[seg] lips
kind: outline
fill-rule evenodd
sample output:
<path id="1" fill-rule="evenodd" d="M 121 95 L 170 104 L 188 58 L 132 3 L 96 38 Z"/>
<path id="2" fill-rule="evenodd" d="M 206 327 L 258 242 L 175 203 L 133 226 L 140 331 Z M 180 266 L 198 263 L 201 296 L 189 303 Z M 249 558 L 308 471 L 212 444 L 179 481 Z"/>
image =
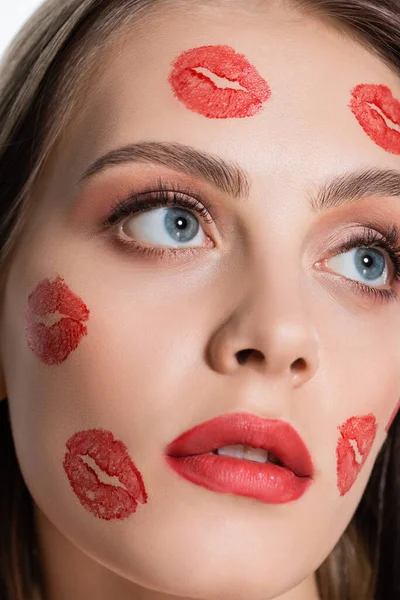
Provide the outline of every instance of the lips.
<path id="1" fill-rule="evenodd" d="M 337 463 L 337 484 L 341 496 L 345 495 L 350 489 L 354 483 L 365 462 L 373 444 L 377 430 L 377 422 L 373 414 L 369 414 L 364 416 L 350 418 L 342 425 L 338 428 L 341 436 L 338 442 L 336 451 Z"/>
<path id="2" fill-rule="evenodd" d="M 294 429 L 285 421 L 263 419 L 247 413 L 229 413 L 215 418 L 189 430 L 170 443 L 166 449 L 166 461 L 180 476 L 193 483 L 213 491 L 251 497 L 264 502 L 277 504 L 296 500 L 305 493 L 312 481 L 313 467 L 310 455 L 303 441 Z M 273 454 L 282 465 L 254 462 L 211 453 L 219 447 L 241 444 L 263 449 Z"/>
<path id="3" fill-rule="evenodd" d="M 135 512 L 139 503 L 145 504 L 148 498 L 141 475 L 131 459 L 123 442 L 114 440 L 113 433 L 99 429 L 77 432 L 67 442 L 68 451 L 65 455 L 63 465 L 73 490 L 82 505 L 97 517 L 104 520 L 125 519 Z M 117 477 L 123 487 L 108 484 L 101 481 L 95 471 L 83 460 L 85 456 L 93 459 L 100 472 L 111 477 Z"/>
<path id="4" fill-rule="evenodd" d="M 352 91 L 352 99 L 350 103 L 350 108 L 361 126 L 367 134 L 378 146 L 391 153 L 396 154 L 400 154 L 400 131 L 396 130 L 394 126 L 400 126 L 400 102 L 394 98 L 391 91 L 387 86 L 372 84 L 359 84 Z M 393 127 L 389 125 L 393 122 Z"/>
<path id="5" fill-rule="evenodd" d="M 87 333 L 87 328 L 83 323 L 88 320 L 90 311 L 80 298 L 71 291 L 59 275 L 52 283 L 49 279 L 43 280 L 28 297 L 28 307 L 26 313 L 26 330 L 28 346 L 43 363 L 49 366 L 58 365 L 65 361 L 68 357 L 78 346 L 81 340 Z M 47 317 L 57 312 L 65 316 L 50 327 L 44 323 L 38 322 L 37 318 Z"/>
<path id="6" fill-rule="evenodd" d="M 177 98 L 189 109 L 209 118 L 241 118 L 253 116 L 261 110 L 265 101 L 270 97 L 271 93 L 270 87 L 244 55 L 236 53 L 230 46 L 214 45 L 195 48 L 182 53 L 173 63 L 173 69 L 169 78 L 169 82 Z M 201 72 L 195 70 L 199 68 L 205 68 L 213 74 L 230 82 L 236 82 L 244 89 L 224 88 L 218 87 L 211 79 Z"/>

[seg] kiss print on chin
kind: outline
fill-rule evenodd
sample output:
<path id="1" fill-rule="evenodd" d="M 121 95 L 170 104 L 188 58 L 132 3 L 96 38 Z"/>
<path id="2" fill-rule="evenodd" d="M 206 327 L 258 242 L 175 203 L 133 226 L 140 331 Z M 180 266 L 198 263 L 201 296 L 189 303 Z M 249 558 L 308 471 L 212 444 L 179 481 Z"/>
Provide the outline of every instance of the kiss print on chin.
<path id="1" fill-rule="evenodd" d="M 63 465 L 71 486 L 82 506 L 99 518 L 106 520 L 124 519 L 135 513 L 139 502 L 143 504 L 147 503 L 148 498 L 141 475 L 129 455 L 124 442 L 114 440 L 112 432 L 99 429 L 93 429 L 78 432 L 68 439 L 66 445 L 68 450 L 64 458 Z M 100 480 L 98 473 L 102 479 L 107 479 L 107 475 L 118 479 L 121 485 L 112 485 Z"/>
<path id="2" fill-rule="evenodd" d="M 349 106 L 361 126 L 369 137 L 380 147 L 388 152 L 395 154 L 400 154 L 400 101 L 395 98 L 389 88 L 385 85 L 367 84 L 359 84 L 351 92 L 352 98 Z"/>
<path id="3" fill-rule="evenodd" d="M 393 411 L 386 427 L 385 428 L 385 432 L 387 433 L 395 418 L 400 408 L 400 399 L 399 399 L 396 406 Z"/>
<path id="4" fill-rule="evenodd" d="M 340 434 L 336 449 L 337 469 L 337 485 L 341 496 L 343 496 L 350 490 L 366 460 L 375 439 L 377 428 L 377 422 L 374 414 L 366 414 L 368 415 L 349 418 L 345 423 L 338 427 Z"/>
<path id="5" fill-rule="evenodd" d="M 87 329 L 84 323 L 88 320 L 90 311 L 81 299 L 71 291 L 61 277 L 57 276 L 53 283 L 48 279 L 42 280 L 28 297 L 28 306 L 25 313 L 27 342 L 29 347 L 40 361 L 48 366 L 59 365 L 65 361 L 68 357 L 78 346 L 83 337 L 87 335 Z M 54 323 L 55 312 L 63 317 Z M 48 323 L 53 316 L 53 324 Z M 39 319 L 46 320 L 40 323 Z"/>
<path id="6" fill-rule="evenodd" d="M 270 97 L 271 93 L 270 87 L 244 55 L 236 53 L 233 48 L 223 45 L 211 45 L 191 49 L 182 53 L 173 63 L 169 82 L 176 97 L 190 110 L 206 117 L 216 119 L 241 118 L 253 116 L 262 110 L 264 102 Z M 231 82 L 239 84 L 243 89 L 236 89 L 232 87 L 220 87 L 203 73 L 196 70 L 200 68 L 207 70 L 213 75 Z"/>

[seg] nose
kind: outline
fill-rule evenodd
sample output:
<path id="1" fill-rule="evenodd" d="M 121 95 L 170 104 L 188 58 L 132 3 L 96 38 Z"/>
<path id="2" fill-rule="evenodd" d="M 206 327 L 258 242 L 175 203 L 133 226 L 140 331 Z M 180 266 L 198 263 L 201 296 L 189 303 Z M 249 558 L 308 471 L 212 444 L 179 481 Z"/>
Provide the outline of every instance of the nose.
<path id="1" fill-rule="evenodd" d="M 297 387 L 313 377 L 319 366 L 319 336 L 306 301 L 306 293 L 299 284 L 293 282 L 288 286 L 286 281 L 284 286 L 265 281 L 257 290 L 250 289 L 245 296 L 230 312 L 229 316 L 211 337 L 208 348 L 208 356 L 213 369 L 222 374 L 233 374 L 240 370 L 251 369 L 271 378 L 286 378 L 292 386 Z"/>

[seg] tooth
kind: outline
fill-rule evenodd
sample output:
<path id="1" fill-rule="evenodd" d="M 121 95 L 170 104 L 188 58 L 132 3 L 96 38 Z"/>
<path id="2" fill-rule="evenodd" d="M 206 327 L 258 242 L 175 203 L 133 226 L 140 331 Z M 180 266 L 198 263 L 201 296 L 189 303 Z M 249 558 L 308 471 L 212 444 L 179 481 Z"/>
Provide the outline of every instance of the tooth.
<path id="1" fill-rule="evenodd" d="M 220 448 L 216 452 L 220 455 L 229 456 L 263 463 L 267 462 L 269 456 L 267 451 L 263 449 L 259 448 L 254 448 L 250 446 L 244 445 L 233 445 Z"/>

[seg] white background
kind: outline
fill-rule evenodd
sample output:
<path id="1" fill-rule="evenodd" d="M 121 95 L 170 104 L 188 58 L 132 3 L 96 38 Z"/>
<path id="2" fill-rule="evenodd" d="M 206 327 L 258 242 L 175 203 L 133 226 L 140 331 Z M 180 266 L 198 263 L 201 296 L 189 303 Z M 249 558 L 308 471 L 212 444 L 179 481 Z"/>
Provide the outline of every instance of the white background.
<path id="1" fill-rule="evenodd" d="M 0 0 L 0 58 L 7 46 L 23 24 L 40 4 L 42 4 L 42 0 Z"/>

